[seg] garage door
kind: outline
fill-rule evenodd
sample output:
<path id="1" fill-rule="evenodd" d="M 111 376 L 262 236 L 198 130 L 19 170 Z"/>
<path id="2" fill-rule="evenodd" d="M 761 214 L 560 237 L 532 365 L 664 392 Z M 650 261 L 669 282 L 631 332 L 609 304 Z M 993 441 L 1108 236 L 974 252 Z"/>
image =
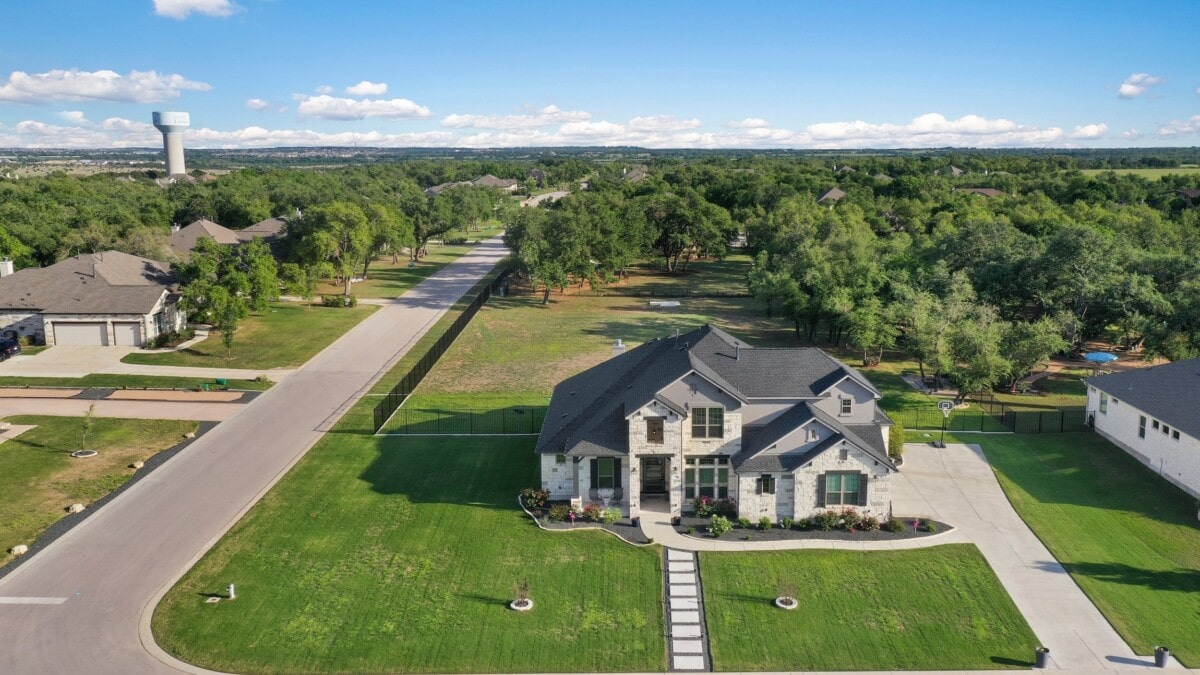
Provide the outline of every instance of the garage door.
<path id="1" fill-rule="evenodd" d="M 108 345 L 106 323 L 64 322 L 57 322 L 53 324 L 54 328 L 55 344 L 65 346 L 75 345 L 94 346 Z"/>
<path id="2" fill-rule="evenodd" d="M 115 340 L 115 344 L 121 346 L 142 346 L 142 337 L 141 324 L 137 323 L 114 323 L 113 327 Z"/>

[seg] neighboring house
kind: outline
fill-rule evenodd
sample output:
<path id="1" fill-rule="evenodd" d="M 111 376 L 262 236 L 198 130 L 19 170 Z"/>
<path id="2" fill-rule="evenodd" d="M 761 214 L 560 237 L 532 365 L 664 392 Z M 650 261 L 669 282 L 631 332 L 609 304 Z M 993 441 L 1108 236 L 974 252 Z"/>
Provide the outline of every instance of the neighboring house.
<path id="1" fill-rule="evenodd" d="M 801 518 L 829 509 L 854 508 L 880 516 L 890 515 L 889 476 L 897 470 L 887 452 L 890 419 L 876 406 L 881 394 L 857 371 L 817 349 L 751 349 L 717 328 L 706 326 L 682 335 L 654 339 L 556 385 L 536 448 L 541 457 L 541 484 L 554 498 L 579 503 L 606 500 L 634 516 L 645 498 L 668 498 L 673 516 L 690 509 L 696 497 L 733 498 L 742 517 Z"/>
<path id="2" fill-rule="evenodd" d="M 177 308 L 177 289 L 168 264 L 115 251 L 79 255 L 44 268 L 25 269 L 0 278 L 0 332 L 8 336 L 26 336 L 49 345 L 141 345 L 162 333 L 183 329 L 186 316 Z"/>
<path id="3" fill-rule="evenodd" d="M 1182 189 L 1176 191 L 1176 194 L 1194 203 L 1200 202 L 1200 189 Z"/>
<path id="4" fill-rule="evenodd" d="M 473 182 L 469 181 L 457 181 L 455 182 L 448 182 L 432 186 L 424 190 L 426 196 L 433 197 L 448 189 L 455 187 L 473 185 Z"/>
<path id="5" fill-rule="evenodd" d="M 569 195 L 569 191 L 554 191 L 552 192 L 532 196 L 520 202 L 521 207 L 535 207 L 547 202 L 553 203 Z"/>
<path id="6" fill-rule="evenodd" d="M 539 168 L 532 168 L 527 173 L 527 177 L 535 181 L 538 186 L 542 187 L 546 180 L 546 174 L 544 170 Z"/>
<path id="7" fill-rule="evenodd" d="M 1088 389 L 1087 411 L 1096 432 L 1144 463 L 1152 470 L 1196 497 L 1200 497 L 1200 357 L 1188 360 L 1085 379 Z"/>
<path id="8" fill-rule="evenodd" d="M 836 187 L 834 187 L 821 194 L 817 199 L 818 204 L 826 202 L 836 203 L 846 196 L 845 192 Z"/>
<path id="9" fill-rule="evenodd" d="M 886 174 L 882 173 L 877 173 L 873 177 L 877 182 L 886 184 L 891 183 L 894 179 L 890 176 Z"/>
<path id="10" fill-rule="evenodd" d="M 206 219 L 201 219 L 181 228 L 174 229 L 168 238 L 168 247 L 175 258 L 184 261 L 188 260 L 191 252 L 195 247 L 197 240 L 203 237 L 209 237 L 218 244 L 227 245 L 235 245 L 254 239 L 264 239 L 273 248 L 285 234 L 286 220 L 282 218 L 270 218 L 243 229 L 235 231 Z"/>
<path id="11" fill-rule="evenodd" d="M 967 173 L 962 169 L 951 164 L 948 169 L 949 173 L 953 177 L 959 177 Z"/>
<path id="12" fill-rule="evenodd" d="M 957 188 L 953 190 L 973 194 L 977 194 L 989 197 L 995 197 L 1002 196 L 1004 193 L 997 189 L 991 188 L 967 187 Z"/>
<path id="13" fill-rule="evenodd" d="M 519 187 L 519 181 L 515 179 L 502 179 L 490 174 L 487 174 L 472 181 L 471 184 L 479 187 L 485 187 L 498 189 L 505 192 L 513 192 Z"/>

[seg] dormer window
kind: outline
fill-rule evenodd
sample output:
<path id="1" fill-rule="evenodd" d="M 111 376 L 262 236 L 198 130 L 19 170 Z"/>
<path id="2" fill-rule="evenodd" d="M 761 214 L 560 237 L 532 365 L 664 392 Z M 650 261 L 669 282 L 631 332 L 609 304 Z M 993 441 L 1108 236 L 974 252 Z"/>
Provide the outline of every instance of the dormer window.
<path id="1" fill-rule="evenodd" d="M 807 442 L 815 442 L 819 440 L 819 433 L 817 429 L 813 426 L 809 426 L 807 429 Z"/>
<path id="2" fill-rule="evenodd" d="M 840 400 L 840 414 L 844 416 L 852 414 L 853 404 L 853 399 L 848 397 L 842 397 Z"/>

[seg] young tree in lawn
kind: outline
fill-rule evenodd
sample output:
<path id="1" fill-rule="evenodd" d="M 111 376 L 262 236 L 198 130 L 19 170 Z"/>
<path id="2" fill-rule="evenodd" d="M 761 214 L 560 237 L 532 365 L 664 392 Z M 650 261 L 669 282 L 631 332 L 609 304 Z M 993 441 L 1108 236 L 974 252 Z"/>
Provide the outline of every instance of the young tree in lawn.
<path id="1" fill-rule="evenodd" d="M 247 290 L 244 295 L 248 300 L 249 308 L 255 312 L 263 312 L 270 302 L 278 299 L 280 284 L 278 274 L 278 265 L 267 244 L 262 239 L 253 239 L 237 247 L 236 254 L 239 264 L 239 270 L 245 275 Z"/>
<path id="2" fill-rule="evenodd" d="M 317 276 L 298 264 L 289 262 L 281 265 L 280 278 L 284 293 L 302 298 L 305 302 L 306 306 L 310 307 L 314 296 Z"/>

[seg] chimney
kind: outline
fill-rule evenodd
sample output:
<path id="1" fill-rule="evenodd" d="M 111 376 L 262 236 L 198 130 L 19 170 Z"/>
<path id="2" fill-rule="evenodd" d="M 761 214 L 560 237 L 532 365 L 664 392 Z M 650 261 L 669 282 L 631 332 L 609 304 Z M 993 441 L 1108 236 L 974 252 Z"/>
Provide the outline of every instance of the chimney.
<path id="1" fill-rule="evenodd" d="M 12 275 L 14 272 L 14 264 L 12 260 L 6 259 L 0 261 L 0 278 L 6 277 Z"/>
<path id="2" fill-rule="evenodd" d="M 181 228 L 181 226 L 173 223 L 171 227 L 171 232 L 174 233 L 179 232 Z"/>
<path id="3" fill-rule="evenodd" d="M 612 355 L 617 356 L 625 352 L 625 346 L 622 339 L 618 338 L 612 346 Z"/>

